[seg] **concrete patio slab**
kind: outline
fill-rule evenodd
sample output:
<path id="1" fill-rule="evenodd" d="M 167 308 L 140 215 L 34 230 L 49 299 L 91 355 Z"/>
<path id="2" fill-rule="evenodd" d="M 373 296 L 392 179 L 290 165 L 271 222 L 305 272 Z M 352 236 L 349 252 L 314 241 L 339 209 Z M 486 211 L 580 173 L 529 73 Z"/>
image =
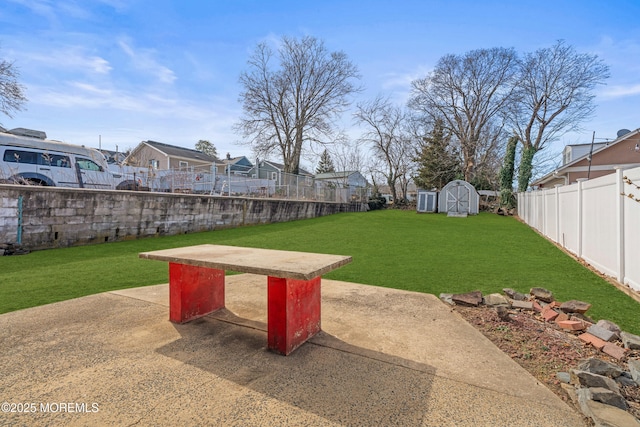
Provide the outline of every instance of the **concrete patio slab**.
<path id="1" fill-rule="evenodd" d="M 0 367 L 0 401 L 22 407 L 23 413 L 0 412 L 0 425 L 227 425 L 238 426 L 295 425 L 500 426 L 585 426 L 584 419 L 433 295 L 327 280 L 322 281 L 322 331 L 287 357 L 268 352 L 266 332 L 266 277 L 249 274 L 227 276 L 226 309 L 180 326 L 168 321 L 168 284 L 105 293 L 0 315 Z"/>

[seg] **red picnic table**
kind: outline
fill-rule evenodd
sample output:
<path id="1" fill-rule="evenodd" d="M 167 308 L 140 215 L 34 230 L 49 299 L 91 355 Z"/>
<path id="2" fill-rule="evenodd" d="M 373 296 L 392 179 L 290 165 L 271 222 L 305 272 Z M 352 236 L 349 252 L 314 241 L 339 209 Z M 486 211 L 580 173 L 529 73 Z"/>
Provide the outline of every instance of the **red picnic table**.
<path id="1" fill-rule="evenodd" d="M 311 253 L 205 244 L 194 246 L 140 253 L 138 257 L 169 262 L 170 312 L 170 321 L 177 323 L 184 323 L 211 313 L 225 306 L 225 270 L 267 275 L 268 299 L 267 309 L 268 349 L 287 355 L 320 331 L 321 307 L 321 276 L 352 261 L 350 256 Z"/>

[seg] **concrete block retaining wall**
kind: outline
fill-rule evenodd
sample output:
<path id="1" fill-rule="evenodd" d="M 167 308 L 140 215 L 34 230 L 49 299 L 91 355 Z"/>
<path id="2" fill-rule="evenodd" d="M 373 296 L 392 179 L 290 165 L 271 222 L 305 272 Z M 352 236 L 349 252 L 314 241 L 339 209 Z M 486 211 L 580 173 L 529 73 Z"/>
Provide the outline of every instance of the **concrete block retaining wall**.
<path id="1" fill-rule="evenodd" d="M 307 201 L 241 198 L 200 195 L 78 189 L 26 186 L 0 185 L 0 243 L 21 243 L 23 248 L 33 250 L 134 239 L 153 236 L 182 234 L 248 225 L 289 221 L 316 217 L 361 209 L 361 205 Z"/>

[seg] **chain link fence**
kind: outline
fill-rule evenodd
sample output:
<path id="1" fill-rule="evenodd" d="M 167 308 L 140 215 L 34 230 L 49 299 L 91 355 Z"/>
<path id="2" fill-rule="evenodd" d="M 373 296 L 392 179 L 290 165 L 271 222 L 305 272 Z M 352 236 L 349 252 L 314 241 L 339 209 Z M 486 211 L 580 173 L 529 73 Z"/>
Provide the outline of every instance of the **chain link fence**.
<path id="1" fill-rule="evenodd" d="M 272 198 L 292 200 L 303 200 L 346 203 L 367 203 L 370 188 L 349 186 L 346 182 L 334 181 L 330 182 L 317 180 L 310 176 L 279 173 L 272 179 L 259 179 L 241 175 L 232 174 L 224 175 L 215 173 L 215 169 L 210 167 L 196 167 L 192 166 L 184 168 L 164 170 L 111 164 L 109 168 L 118 184 L 118 189 L 123 189 L 192 194 L 202 194 L 226 196 L 236 196 L 260 198 Z"/>

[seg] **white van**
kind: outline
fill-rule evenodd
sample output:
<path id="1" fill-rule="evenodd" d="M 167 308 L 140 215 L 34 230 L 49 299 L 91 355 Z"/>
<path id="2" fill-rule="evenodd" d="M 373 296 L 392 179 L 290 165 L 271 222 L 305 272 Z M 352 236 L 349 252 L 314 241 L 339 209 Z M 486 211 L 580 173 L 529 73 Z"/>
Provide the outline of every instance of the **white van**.
<path id="1" fill-rule="evenodd" d="M 19 128 L 6 132 L 0 132 L 0 183 L 6 183 L 49 186 L 102 189 L 112 189 L 116 187 L 113 175 L 109 172 L 105 158 L 98 150 L 81 146 L 63 143 L 46 139 L 46 133 Z"/>

